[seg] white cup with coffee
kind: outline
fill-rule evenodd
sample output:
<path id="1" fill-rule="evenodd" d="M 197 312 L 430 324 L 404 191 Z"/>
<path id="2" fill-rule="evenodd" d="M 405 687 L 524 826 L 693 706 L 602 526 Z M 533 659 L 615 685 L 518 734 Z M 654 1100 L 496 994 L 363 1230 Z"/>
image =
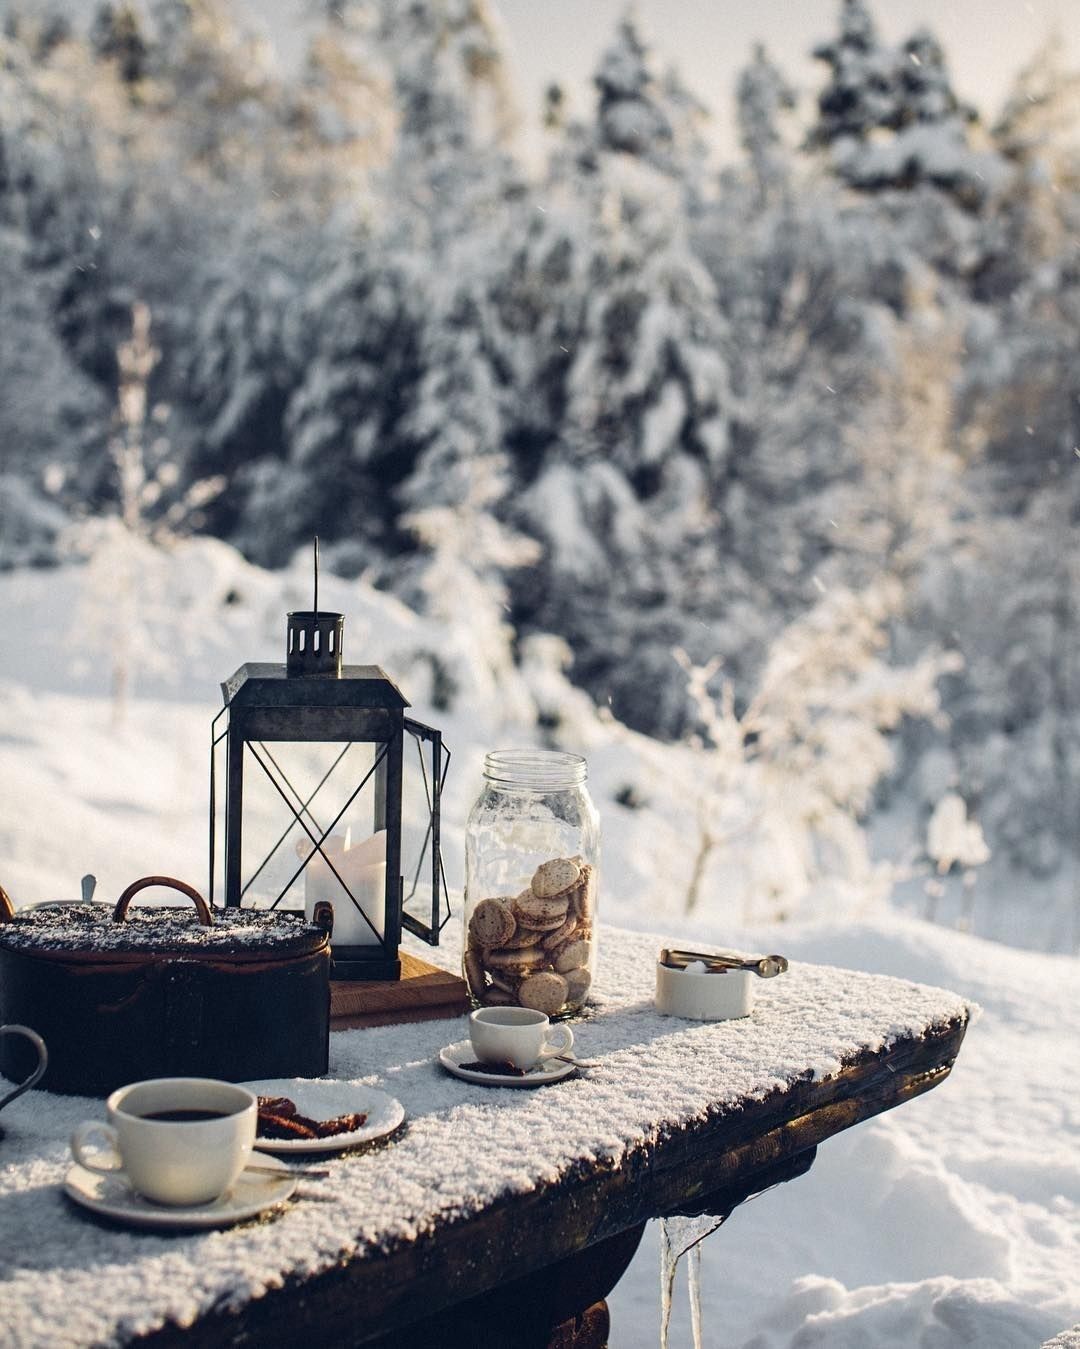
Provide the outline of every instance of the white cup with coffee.
<path id="1" fill-rule="evenodd" d="M 236 1084 L 204 1078 L 159 1078 L 135 1083 L 116 1090 L 106 1100 L 108 1123 L 85 1121 L 76 1128 L 71 1139 L 71 1151 L 82 1166 L 95 1173 L 123 1172 L 133 1188 L 150 1201 L 168 1206 L 189 1206 L 210 1203 L 228 1191 L 243 1170 L 253 1151 L 257 1124 L 257 1100 L 253 1093 Z"/>
<path id="2" fill-rule="evenodd" d="M 520 1007 L 488 1007 L 471 1012 L 469 1030 L 472 1047 L 479 1061 L 508 1063 L 525 1072 L 544 1059 L 569 1052 L 574 1042 L 573 1033 L 567 1025 L 553 1026 L 545 1013 Z"/>

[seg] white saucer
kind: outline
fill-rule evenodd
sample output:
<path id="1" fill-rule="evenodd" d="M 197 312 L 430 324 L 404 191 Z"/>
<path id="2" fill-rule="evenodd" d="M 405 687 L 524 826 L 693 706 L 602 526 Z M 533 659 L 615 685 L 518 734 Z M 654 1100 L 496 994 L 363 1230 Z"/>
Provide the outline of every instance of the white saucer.
<path id="1" fill-rule="evenodd" d="M 522 1077 L 505 1076 L 464 1068 L 462 1064 L 476 1061 L 476 1053 L 469 1039 L 445 1046 L 439 1053 L 439 1063 L 454 1076 L 471 1083 L 492 1087 L 529 1088 L 559 1081 L 575 1072 L 577 1065 L 552 1058 L 539 1062 Z"/>
<path id="2" fill-rule="evenodd" d="M 122 1171 L 103 1174 L 90 1171 L 77 1163 L 72 1165 L 65 1177 L 64 1190 L 74 1202 L 95 1213 L 129 1225 L 160 1229 L 201 1229 L 227 1226 L 255 1216 L 286 1201 L 293 1194 L 298 1181 L 277 1158 L 259 1158 L 259 1165 L 280 1168 L 280 1177 L 244 1170 L 230 1191 L 211 1203 L 189 1207 L 164 1206 L 149 1201 L 133 1189 Z"/>
<path id="3" fill-rule="evenodd" d="M 367 1113 L 367 1120 L 360 1129 L 326 1138 L 308 1139 L 285 1139 L 256 1138 L 257 1151 L 284 1154 L 303 1153 L 326 1153 L 346 1150 L 382 1137 L 396 1130 L 405 1118 L 404 1107 L 397 1099 L 382 1091 L 366 1086 L 322 1079 L 276 1079 L 246 1082 L 241 1084 L 258 1096 L 290 1098 L 295 1104 L 298 1112 L 313 1119 L 324 1120 L 352 1113 Z"/>

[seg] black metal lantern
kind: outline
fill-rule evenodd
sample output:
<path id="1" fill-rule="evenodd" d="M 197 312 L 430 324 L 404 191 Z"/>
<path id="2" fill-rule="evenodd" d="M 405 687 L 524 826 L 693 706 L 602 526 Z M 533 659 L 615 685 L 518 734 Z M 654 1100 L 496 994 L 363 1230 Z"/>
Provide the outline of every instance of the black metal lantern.
<path id="1" fill-rule="evenodd" d="M 380 667 L 342 665 L 342 615 L 317 609 L 317 560 L 314 610 L 289 613 L 286 664 L 245 663 L 222 686 L 225 705 L 213 722 L 211 761 L 210 897 L 213 903 L 219 867 L 216 851 L 220 746 L 224 743 L 225 774 L 223 880 L 224 906 L 305 908 L 310 917 L 317 902 L 330 901 L 334 909 L 333 979 L 396 979 L 400 974 L 398 951 L 402 926 L 435 946 L 450 911 L 440 853 L 440 797 L 449 756 L 439 731 L 406 717 L 407 700 Z M 410 808 L 403 817 L 403 795 Z"/>

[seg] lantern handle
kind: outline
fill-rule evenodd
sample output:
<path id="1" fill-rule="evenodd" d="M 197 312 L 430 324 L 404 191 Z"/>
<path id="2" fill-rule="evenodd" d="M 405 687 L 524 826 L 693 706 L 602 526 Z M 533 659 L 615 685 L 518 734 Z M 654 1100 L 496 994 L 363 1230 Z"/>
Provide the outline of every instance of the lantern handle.
<path id="1" fill-rule="evenodd" d="M 15 908 L 8 894 L 0 883 L 0 923 L 6 923 L 12 921 L 15 916 Z"/>
<path id="2" fill-rule="evenodd" d="M 212 927 L 213 921 L 211 912 L 203 896 L 193 887 L 182 881 L 170 877 L 153 875 L 142 878 L 130 884 L 124 891 L 117 902 L 111 920 L 118 923 L 124 921 L 131 901 L 135 894 L 148 887 L 161 886 L 177 890 L 189 897 L 194 903 L 201 924 Z"/>

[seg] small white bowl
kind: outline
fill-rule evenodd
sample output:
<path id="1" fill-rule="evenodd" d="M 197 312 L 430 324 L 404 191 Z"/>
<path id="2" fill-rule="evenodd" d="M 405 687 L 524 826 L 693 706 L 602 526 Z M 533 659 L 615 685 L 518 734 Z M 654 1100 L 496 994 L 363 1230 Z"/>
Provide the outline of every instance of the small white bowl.
<path id="1" fill-rule="evenodd" d="M 753 979 L 758 976 L 749 971 L 735 970 L 712 972 L 690 968 L 673 968 L 657 961 L 655 1006 L 663 1014 L 705 1021 L 732 1019 L 749 1015 L 753 1005 Z"/>

